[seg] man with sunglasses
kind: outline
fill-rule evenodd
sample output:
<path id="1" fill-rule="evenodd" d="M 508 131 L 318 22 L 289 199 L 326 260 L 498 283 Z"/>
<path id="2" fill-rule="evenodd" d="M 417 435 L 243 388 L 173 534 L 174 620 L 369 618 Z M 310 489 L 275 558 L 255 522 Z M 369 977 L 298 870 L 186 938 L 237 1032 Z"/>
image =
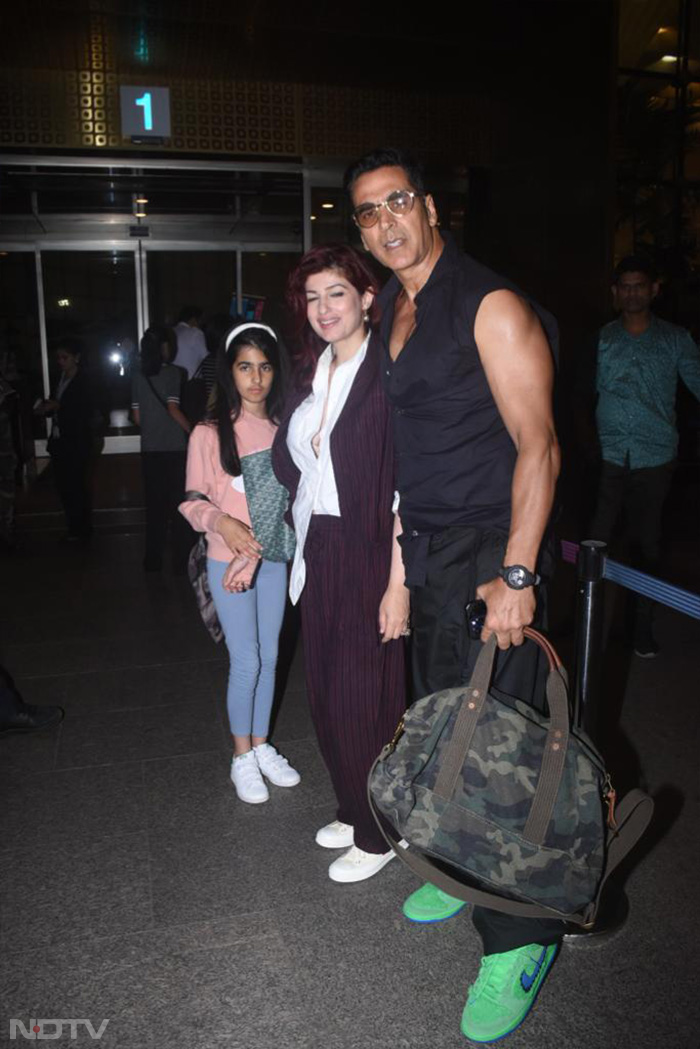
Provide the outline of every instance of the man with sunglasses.
<path id="1" fill-rule="evenodd" d="M 538 585 L 550 569 L 546 537 L 559 467 L 559 451 L 553 423 L 551 400 L 554 369 L 552 351 L 557 335 L 554 319 L 505 279 L 460 252 L 448 234 L 439 232 L 435 202 L 425 190 L 421 167 L 403 152 L 387 148 L 368 154 L 349 167 L 344 179 L 365 249 L 394 273 L 380 295 L 384 388 L 393 407 L 402 549 L 412 606 L 412 667 L 415 698 L 468 681 L 480 647 L 467 634 L 464 606 L 476 597 L 485 600 L 487 611 L 482 642 L 495 632 L 500 650 L 494 683 L 502 692 L 542 708 L 546 673 L 536 645 L 524 645 L 523 628 L 544 616 L 545 591 Z M 524 1020 L 556 954 L 563 930 L 559 921 L 520 919 L 475 906 L 472 919 L 484 942 L 484 959 L 463 1011 L 462 1031 L 472 1042 L 492 1042 L 507 1035 Z M 445 920 L 458 912 L 465 904 L 426 884 L 404 902 L 404 915 L 418 923 Z"/>

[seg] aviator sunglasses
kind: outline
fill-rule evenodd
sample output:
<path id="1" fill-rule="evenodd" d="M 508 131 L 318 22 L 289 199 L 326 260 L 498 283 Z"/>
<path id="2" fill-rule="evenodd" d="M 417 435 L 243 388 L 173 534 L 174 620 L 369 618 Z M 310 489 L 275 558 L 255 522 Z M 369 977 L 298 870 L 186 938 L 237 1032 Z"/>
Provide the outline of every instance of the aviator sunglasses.
<path id="1" fill-rule="evenodd" d="M 423 199 L 425 195 L 406 190 L 398 190 L 393 192 L 383 201 L 379 203 L 363 203 L 353 210 L 353 218 L 357 226 L 363 229 L 370 228 L 378 222 L 380 208 L 385 207 L 392 216 L 399 217 L 405 217 L 412 211 L 415 198 Z"/>

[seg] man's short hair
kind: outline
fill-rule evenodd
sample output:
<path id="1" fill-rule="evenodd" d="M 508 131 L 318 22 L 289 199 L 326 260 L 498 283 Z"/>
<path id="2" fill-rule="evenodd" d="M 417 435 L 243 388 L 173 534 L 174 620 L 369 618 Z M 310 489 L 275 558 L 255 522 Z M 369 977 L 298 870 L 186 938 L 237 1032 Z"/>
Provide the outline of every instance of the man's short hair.
<path id="1" fill-rule="evenodd" d="M 641 255 L 629 255 L 621 260 L 615 269 L 614 276 L 614 284 L 618 283 L 623 274 L 636 272 L 643 273 L 652 282 L 657 281 L 657 273 L 656 268 L 653 263 L 648 257 Z"/>
<path id="2" fill-rule="evenodd" d="M 188 323 L 191 319 L 199 322 L 204 312 L 202 308 L 196 305 L 186 305 L 180 310 L 177 323 Z"/>
<path id="3" fill-rule="evenodd" d="M 77 358 L 84 354 L 84 344 L 82 338 L 71 336 L 66 336 L 55 340 L 55 352 L 64 351 Z"/>
<path id="4" fill-rule="evenodd" d="M 350 165 L 345 171 L 343 185 L 346 192 L 350 195 L 354 183 L 360 176 L 383 167 L 399 167 L 403 169 L 413 190 L 420 194 L 425 194 L 424 170 L 421 164 L 408 152 L 397 148 L 387 147 L 369 152 Z"/>

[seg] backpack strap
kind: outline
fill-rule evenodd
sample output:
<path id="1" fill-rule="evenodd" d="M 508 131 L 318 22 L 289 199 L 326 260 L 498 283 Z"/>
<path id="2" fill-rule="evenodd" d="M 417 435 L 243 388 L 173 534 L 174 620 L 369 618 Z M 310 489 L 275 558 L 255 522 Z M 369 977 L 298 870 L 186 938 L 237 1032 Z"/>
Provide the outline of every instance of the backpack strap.
<path id="1" fill-rule="evenodd" d="M 158 392 L 154 386 L 149 376 L 143 376 L 151 391 L 157 400 L 166 411 L 168 411 L 167 402 L 163 398 Z"/>

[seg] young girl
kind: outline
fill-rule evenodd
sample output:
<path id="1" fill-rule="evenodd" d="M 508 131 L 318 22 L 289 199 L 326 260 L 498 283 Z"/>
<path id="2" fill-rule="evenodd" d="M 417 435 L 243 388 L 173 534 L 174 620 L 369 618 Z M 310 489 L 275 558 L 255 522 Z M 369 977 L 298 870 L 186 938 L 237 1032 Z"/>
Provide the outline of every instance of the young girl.
<path id="1" fill-rule="evenodd" d="M 190 439 L 187 467 L 187 490 L 207 497 L 185 502 L 179 508 L 195 529 L 207 535 L 209 584 L 231 658 L 227 699 L 230 724 L 235 746 L 230 775 L 239 798 L 247 803 L 263 803 L 270 797 L 263 776 L 276 786 L 289 787 L 299 784 L 300 776 L 267 740 L 274 688 L 279 636 L 285 606 L 287 571 L 284 560 L 266 560 L 264 547 L 256 539 L 251 522 L 251 511 L 243 479 L 245 457 L 255 464 L 256 485 L 262 479 L 269 496 L 269 486 L 278 487 L 270 467 L 270 452 L 284 395 L 285 359 L 272 329 L 259 323 L 239 324 L 226 337 L 219 355 L 215 406 L 209 417 L 195 428 Z M 275 520 L 263 522 L 271 544 L 285 526 L 281 518 L 285 502 L 273 499 Z"/>

